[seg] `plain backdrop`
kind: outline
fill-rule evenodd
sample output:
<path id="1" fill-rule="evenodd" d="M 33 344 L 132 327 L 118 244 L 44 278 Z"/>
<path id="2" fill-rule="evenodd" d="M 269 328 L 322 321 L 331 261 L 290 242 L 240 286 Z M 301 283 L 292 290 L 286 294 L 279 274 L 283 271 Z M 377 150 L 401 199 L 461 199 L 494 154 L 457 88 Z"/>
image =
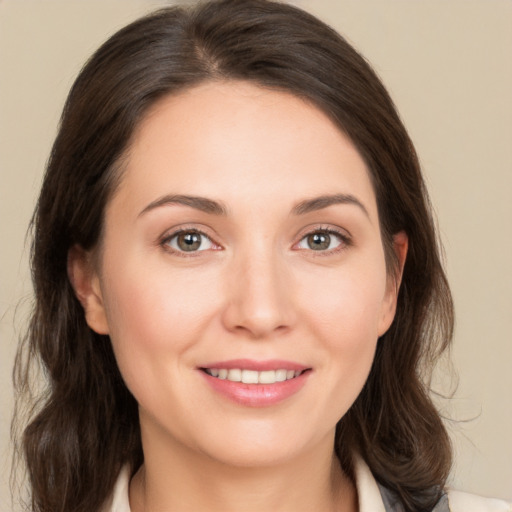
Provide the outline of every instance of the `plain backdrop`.
<path id="1" fill-rule="evenodd" d="M 416 145 L 436 211 L 445 248 L 448 273 L 455 299 L 457 320 L 452 358 L 459 386 L 453 398 L 437 400 L 447 420 L 456 451 L 456 460 L 450 481 L 453 486 L 476 493 L 512 499 L 512 81 L 512 0 L 304 0 L 295 2 L 328 22 L 348 38 L 370 61 L 390 91 Z M 25 235 L 67 90 L 86 59 L 113 31 L 164 2 L 121 0 L 0 0 L 0 418 L 0 511 L 11 511 L 8 487 L 10 453 L 9 426 L 12 407 L 11 371 L 17 338 L 26 326 L 31 297 Z M 435 385 L 437 390 L 446 393 L 457 383 L 446 364 L 441 366 Z"/>

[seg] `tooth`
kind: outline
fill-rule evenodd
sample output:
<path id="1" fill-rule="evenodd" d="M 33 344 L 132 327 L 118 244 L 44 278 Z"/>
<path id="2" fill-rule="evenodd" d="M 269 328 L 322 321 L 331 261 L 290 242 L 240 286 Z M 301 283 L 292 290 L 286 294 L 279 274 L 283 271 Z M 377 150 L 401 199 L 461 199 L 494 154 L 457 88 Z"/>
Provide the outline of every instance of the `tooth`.
<path id="1" fill-rule="evenodd" d="M 258 382 L 258 371 L 244 370 L 242 371 L 241 380 L 242 382 L 248 384 L 257 384 Z"/>
<path id="2" fill-rule="evenodd" d="M 302 371 L 300 370 L 295 371 L 282 369 L 265 371 L 257 372 L 259 371 L 236 369 L 230 369 L 206 368 L 205 371 L 210 375 L 223 380 L 226 379 L 233 382 L 242 382 L 246 384 L 255 384 L 259 383 L 264 384 L 272 384 L 285 381 L 301 375 Z"/>
<path id="3" fill-rule="evenodd" d="M 272 384 L 276 382 L 276 372 L 272 370 L 268 371 L 263 371 L 259 372 L 259 383 L 266 384 Z"/>
<path id="4" fill-rule="evenodd" d="M 276 382 L 282 382 L 286 380 L 287 375 L 287 371 L 283 369 L 280 369 L 275 371 L 275 378 Z"/>
<path id="5" fill-rule="evenodd" d="M 228 372 L 227 379 L 234 382 L 240 382 L 242 379 L 242 371 L 239 369 L 230 369 Z"/>

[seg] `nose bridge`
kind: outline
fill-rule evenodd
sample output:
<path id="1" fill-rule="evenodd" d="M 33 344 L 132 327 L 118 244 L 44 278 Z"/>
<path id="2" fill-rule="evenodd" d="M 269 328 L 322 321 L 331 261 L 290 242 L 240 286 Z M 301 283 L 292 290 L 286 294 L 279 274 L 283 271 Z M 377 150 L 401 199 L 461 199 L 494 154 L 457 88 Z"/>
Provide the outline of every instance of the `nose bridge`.
<path id="1" fill-rule="evenodd" d="M 224 318 L 228 328 L 249 333 L 253 337 L 262 337 L 270 334 L 278 330 L 284 330 L 293 324 L 293 311 L 288 280 L 289 278 L 282 257 L 274 244 L 260 240 L 234 254 L 233 271 L 229 281 L 228 298 Z"/>

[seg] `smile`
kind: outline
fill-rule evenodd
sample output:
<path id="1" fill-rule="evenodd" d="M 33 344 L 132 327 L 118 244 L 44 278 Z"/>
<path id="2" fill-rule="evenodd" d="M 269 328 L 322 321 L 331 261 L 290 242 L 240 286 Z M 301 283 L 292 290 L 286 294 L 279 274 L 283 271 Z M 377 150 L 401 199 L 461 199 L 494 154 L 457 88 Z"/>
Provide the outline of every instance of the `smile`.
<path id="1" fill-rule="evenodd" d="M 251 407 L 265 407 L 274 406 L 300 392 L 313 372 L 313 368 L 294 362 L 274 359 L 274 360 L 259 361 L 248 359 L 237 359 L 235 360 L 211 362 L 198 367 L 208 386 L 215 394 L 240 406 Z"/>
<path id="2" fill-rule="evenodd" d="M 277 382 L 282 382 L 293 379 L 300 376 L 303 372 L 303 370 L 291 370 L 283 369 L 259 371 L 246 369 L 236 368 L 229 369 L 225 368 L 205 368 L 202 370 L 209 375 L 218 379 L 231 381 L 232 382 L 240 382 L 246 384 L 274 384 Z"/>

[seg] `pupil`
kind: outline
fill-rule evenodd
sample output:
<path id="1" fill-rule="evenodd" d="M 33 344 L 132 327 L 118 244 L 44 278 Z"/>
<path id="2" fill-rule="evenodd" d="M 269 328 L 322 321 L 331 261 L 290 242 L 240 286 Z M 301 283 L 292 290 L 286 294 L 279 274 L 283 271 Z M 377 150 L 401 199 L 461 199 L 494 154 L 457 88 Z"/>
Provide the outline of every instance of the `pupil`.
<path id="1" fill-rule="evenodd" d="M 321 250 L 328 249 L 330 242 L 330 238 L 329 234 L 323 233 L 316 233 L 308 236 L 308 244 L 311 249 L 316 250 Z"/>
<path id="2" fill-rule="evenodd" d="M 196 233 L 186 233 L 178 236 L 178 244 L 180 248 L 184 251 L 193 251 L 199 248 L 201 244 L 200 234 Z"/>

